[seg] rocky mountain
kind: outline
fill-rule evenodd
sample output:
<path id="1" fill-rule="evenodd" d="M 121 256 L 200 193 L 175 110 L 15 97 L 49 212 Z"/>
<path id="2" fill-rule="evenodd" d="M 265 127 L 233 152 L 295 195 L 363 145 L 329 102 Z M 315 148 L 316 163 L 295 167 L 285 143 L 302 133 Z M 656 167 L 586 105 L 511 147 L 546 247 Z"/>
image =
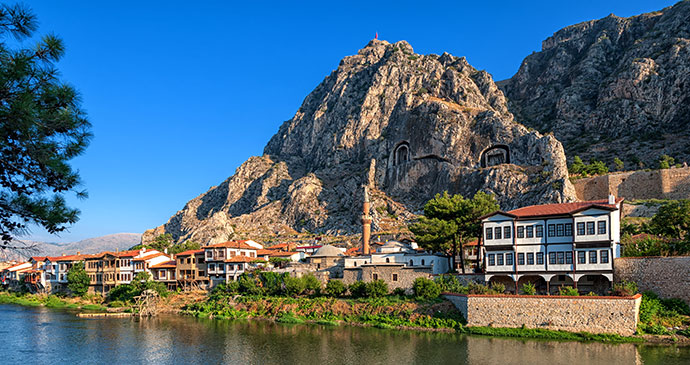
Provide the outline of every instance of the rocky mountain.
<path id="1" fill-rule="evenodd" d="M 445 190 L 470 196 L 481 190 L 494 193 L 503 208 L 507 209 L 528 204 L 569 201 L 576 197 L 568 178 L 563 147 L 552 135 L 542 135 L 519 124 L 508 110 L 504 96 L 487 72 L 475 70 L 463 57 L 416 54 L 407 42 L 391 43 L 373 40 L 355 55 L 344 58 L 336 69 L 307 97 L 292 119 L 285 121 L 265 147 L 263 156 L 249 158 L 230 178 L 189 202 L 164 225 L 145 232 L 141 241 L 148 242 L 161 233 L 170 233 L 178 243 L 191 238 L 201 243 L 221 241 L 239 235 L 256 236 L 308 231 L 334 235 L 359 232 L 363 185 L 367 185 L 372 193 L 373 231 L 392 230 L 410 220 L 433 195 Z"/>
<path id="2" fill-rule="evenodd" d="M 573 25 L 558 31 L 542 43 L 542 50 L 525 58 L 518 72 L 510 79 L 498 83 L 510 101 L 510 109 L 521 122 L 544 133 L 552 132 L 564 145 L 568 158 L 579 155 L 585 159 L 594 157 L 610 162 L 616 157 L 621 158 L 629 169 L 644 166 L 657 167 L 659 155 L 668 154 L 681 161 L 690 161 L 690 18 L 690 1 L 683 1 L 659 11 L 626 18 L 610 15 L 604 18 Z"/>
<path id="3" fill-rule="evenodd" d="M 20 251 L 14 252 L 0 252 L 0 257 L 3 257 L 16 259 L 20 256 L 59 256 L 63 254 L 75 254 L 79 252 L 83 254 L 90 254 L 107 251 L 125 250 L 141 242 L 141 234 L 135 233 L 118 233 L 97 237 L 91 238 L 75 242 L 65 243 L 44 242 L 34 241 L 22 241 L 20 247 L 35 246 L 37 251 L 26 254 Z"/>

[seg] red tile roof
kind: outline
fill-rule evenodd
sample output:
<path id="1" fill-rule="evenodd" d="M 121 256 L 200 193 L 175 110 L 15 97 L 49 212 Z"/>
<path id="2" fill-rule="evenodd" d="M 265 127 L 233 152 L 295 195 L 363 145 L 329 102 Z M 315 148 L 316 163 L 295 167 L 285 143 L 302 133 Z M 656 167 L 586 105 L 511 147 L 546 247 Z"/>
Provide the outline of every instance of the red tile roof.
<path id="1" fill-rule="evenodd" d="M 296 254 L 299 254 L 299 252 L 293 252 L 280 251 L 269 254 L 269 256 L 274 257 L 289 257 Z"/>
<path id="2" fill-rule="evenodd" d="M 203 249 L 199 249 L 197 250 L 190 250 L 181 252 L 176 255 L 177 256 L 188 256 L 195 255 L 201 253 L 205 252 L 204 251 Z"/>
<path id="3" fill-rule="evenodd" d="M 176 266 L 176 261 L 172 260 L 173 261 L 169 261 L 154 265 L 150 267 L 150 269 L 154 269 L 171 268 L 175 268 Z"/>
<path id="4" fill-rule="evenodd" d="M 268 249 L 260 249 L 258 250 L 257 251 L 257 255 L 260 256 L 270 255 L 280 251 Z"/>
<path id="5" fill-rule="evenodd" d="M 228 242 L 224 242 L 205 246 L 205 248 L 234 248 L 243 249 L 258 250 L 257 248 L 249 245 L 245 243 L 247 241 L 226 241 Z"/>
<path id="6" fill-rule="evenodd" d="M 6 268 L 2 270 L 8 270 L 12 269 L 21 265 L 30 264 L 29 262 L 22 262 Z"/>
<path id="7" fill-rule="evenodd" d="M 257 260 L 266 261 L 261 258 L 252 257 L 244 256 L 236 256 L 225 260 L 224 262 L 229 263 L 245 263 L 252 262 Z"/>
<path id="8" fill-rule="evenodd" d="M 603 209 L 612 210 L 618 209 L 617 204 L 621 202 L 623 198 L 616 198 L 616 204 L 608 204 L 608 199 L 590 201 L 567 203 L 554 204 L 536 205 L 528 206 L 509 211 L 504 213 L 499 211 L 491 214 L 500 213 L 511 215 L 517 218 L 537 217 L 542 216 L 567 215 L 576 213 L 583 210 L 594 207 Z"/>
<path id="9" fill-rule="evenodd" d="M 67 255 L 59 257 L 57 257 L 55 261 L 59 261 L 57 262 L 64 261 L 80 261 L 90 256 L 91 255 L 85 255 L 79 254 L 81 255 Z"/>
<path id="10" fill-rule="evenodd" d="M 132 261 L 144 261 L 158 257 L 162 256 L 166 256 L 166 254 L 159 252 L 158 253 L 142 257 L 136 258 Z"/>
<path id="11" fill-rule="evenodd" d="M 140 251 L 141 250 L 131 250 L 127 251 L 122 251 L 118 253 L 116 253 L 116 256 L 121 257 L 133 257 L 139 255 Z"/>
<path id="12" fill-rule="evenodd" d="M 44 256 L 33 256 L 35 257 L 31 257 L 30 260 L 33 260 L 39 262 L 44 261 L 46 257 Z"/>

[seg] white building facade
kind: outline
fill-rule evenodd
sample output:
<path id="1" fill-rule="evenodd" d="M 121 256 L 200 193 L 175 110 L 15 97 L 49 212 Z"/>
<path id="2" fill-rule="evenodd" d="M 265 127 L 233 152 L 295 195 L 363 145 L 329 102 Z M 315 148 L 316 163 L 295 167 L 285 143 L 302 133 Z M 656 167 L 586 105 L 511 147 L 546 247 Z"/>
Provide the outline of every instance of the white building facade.
<path id="1" fill-rule="evenodd" d="M 613 260 L 620 256 L 620 225 L 622 201 L 611 196 L 608 200 L 529 206 L 506 212 L 495 212 L 482 218 L 482 250 L 484 258 L 485 278 L 487 282 L 500 282 L 506 285 L 507 290 L 518 291 L 527 282 L 532 282 L 540 293 L 554 293 L 562 286 L 572 286 L 585 293 L 592 291 L 601 295 L 610 288 L 613 281 Z"/>

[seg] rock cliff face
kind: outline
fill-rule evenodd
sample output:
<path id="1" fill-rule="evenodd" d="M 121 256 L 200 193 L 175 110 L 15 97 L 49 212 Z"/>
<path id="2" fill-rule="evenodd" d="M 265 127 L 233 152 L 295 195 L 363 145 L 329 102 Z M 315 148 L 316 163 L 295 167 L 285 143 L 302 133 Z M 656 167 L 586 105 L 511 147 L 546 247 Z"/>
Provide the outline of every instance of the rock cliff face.
<path id="1" fill-rule="evenodd" d="M 564 28 L 543 42 L 541 52 L 534 53 L 525 59 L 516 75 L 510 79 L 498 83 L 510 101 L 511 110 L 521 122 L 544 133 L 552 131 L 564 145 L 569 158 L 579 155 L 585 158 L 597 157 L 611 163 L 614 157 L 621 158 L 629 169 L 639 167 L 641 161 L 648 166 L 656 167 L 660 154 L 668 154 L 682 161 L 690 161 L 690 27 L 690 1 L 682 1 L 671 7 L 655 12 L 623 19 L 614 15 Z"/>
<path id="2" fill-rule="evenodd" d="M 515 122 L 507 107 L 504 97 L 488 73 L 474 69 L 464 59 L 448 55 L 419 55 L 404 41 L 392 44 L 374 39 L 356 55 L 347 57 L 305 100 L 293 118 L 285 122 L 267 144 L 263 156 L 251 158 L 238 168 L 235 174 L 218 186 L 192 200 L 164 225 L 144 233 L 144 243 L 161 233 L 171 233 L 178 242 L 193 239 L 203 243 L 221 241 L 236 234 L 249 233 L 253 236 L 308 231 L 329 234 L 359 233 L 363 184 L 368 185 L 372 193 L 373 231 L 393 229 L 411 219 L 434 194 L 447 190 L 469 196 L 480 190 L 495 193 L 502 207 L 507 209 L 529 204 L 569 201 L 576 197 L 568 178 L 562 145 L 551 135 L 543 136 Z"/>

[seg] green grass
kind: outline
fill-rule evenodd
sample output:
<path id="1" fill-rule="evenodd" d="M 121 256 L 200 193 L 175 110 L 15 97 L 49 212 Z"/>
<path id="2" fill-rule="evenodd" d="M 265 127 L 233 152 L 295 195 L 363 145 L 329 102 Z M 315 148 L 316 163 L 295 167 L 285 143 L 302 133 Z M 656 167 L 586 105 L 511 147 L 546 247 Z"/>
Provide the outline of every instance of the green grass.
<path id="1" fill-rule="evenodd" d="M 508 337 L 527 338 L 551 340 L 582 341 L 594 341 L 608 343 L 616 343 L 643 342 L 643 339 L 636 337 L 630 337 L 613 334 L 594 334 L 586 332 L 574 332 L 560 331 L 541 329 L 519 328 L 474 327 L 463 327 L 459 332 L 475 335 L 501 337 Z"/>
<path id="2" fill-rule="evenodd" d="M 305 320 L 300 317 L 294 315 L 293 313 L 288 312 L 286 313 L 285 313 L 279 317 L 277 317 L 276 321 L 280 323 L 296 324 L 300 324 L 305 322 Z"/>
<path id="3" fill-rule="evenodd" d="M 81 306 L 81 309 L 85 310 L 96 311 L 107 311 L 107 308 L 103 306 L 96 304 L 89 304 Z"/>

